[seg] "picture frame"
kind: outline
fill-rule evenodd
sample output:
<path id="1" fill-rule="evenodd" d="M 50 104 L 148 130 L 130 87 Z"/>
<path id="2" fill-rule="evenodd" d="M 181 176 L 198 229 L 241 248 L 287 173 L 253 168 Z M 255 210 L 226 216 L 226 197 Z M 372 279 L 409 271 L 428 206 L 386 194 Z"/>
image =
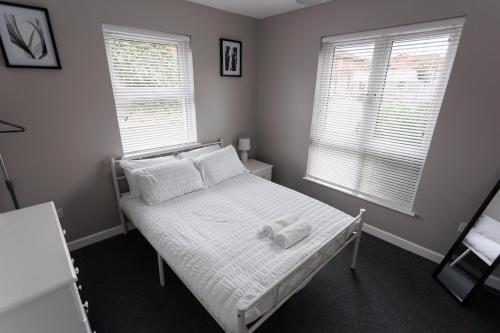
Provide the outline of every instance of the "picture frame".
<path id="1" fill-rule="evenodd" d="M 30 68 L 53 69 L 61 69 L 61 65 L 48 12 L 46 8 L 32 6 L 0 1 L 0 46 L 6 66 L 12 68 Z"/>
<path id="2" fill-rule="evenodd" d="M 242 77 L 242 42 L 235 40 L 220 38 L 220 76 L 237 77 Z"/>

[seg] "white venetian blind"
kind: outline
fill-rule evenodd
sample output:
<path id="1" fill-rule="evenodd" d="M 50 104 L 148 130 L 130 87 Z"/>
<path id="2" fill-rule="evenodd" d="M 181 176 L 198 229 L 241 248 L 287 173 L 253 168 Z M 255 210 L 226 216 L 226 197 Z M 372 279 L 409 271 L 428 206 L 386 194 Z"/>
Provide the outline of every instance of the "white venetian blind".
<path id="1" fill-rule="evenodd" d="M 189 37 L 109 25 L 103 25 L 103 31 L 112 83 L 124 154 L 160 149 L 169 146 L 191 143 L 197 140 L 191 53 Z"/>
<path id="2" fill-rule="evenodd" d="M 306 178 L 403 212 L 413 214 L 414 200 L 436 122 L 448 81 L 464 23 L 463 19 L 448 20 L 346 35 L 323 38 L 320 52 L 311 133 L 307 174 Z"/>

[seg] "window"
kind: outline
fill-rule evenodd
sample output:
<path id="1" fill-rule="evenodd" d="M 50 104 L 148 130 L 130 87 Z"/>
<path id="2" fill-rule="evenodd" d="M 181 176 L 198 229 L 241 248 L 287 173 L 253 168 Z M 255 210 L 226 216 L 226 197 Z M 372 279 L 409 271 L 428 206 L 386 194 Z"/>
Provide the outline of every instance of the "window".
<path id="1" fill-rule="evenodd" d="M 114 95 L 116 108 L 124 154 L 128 155 L 149 150 L 159 150 L 168 146 L 192 143 L 197 141 L 191 51 L 189 37 L 107 25 L 103 25 L 103 32 Z"/>
<path id="2" fill-rule="evenodd" d="M 306 178 L 362 198 L 408 214 L 413 214 L 414 201 L 435 125 L 444 95 L 463 25 L 464 19 L 448 20 L 368 32 L 323 38 L 320 52 Z"/>

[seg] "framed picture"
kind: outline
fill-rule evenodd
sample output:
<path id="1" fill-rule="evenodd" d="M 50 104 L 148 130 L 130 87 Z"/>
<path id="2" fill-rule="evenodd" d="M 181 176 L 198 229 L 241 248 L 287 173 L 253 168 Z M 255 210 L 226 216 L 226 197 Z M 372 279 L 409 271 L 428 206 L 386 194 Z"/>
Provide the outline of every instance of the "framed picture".
<path id="1" fill-rule="evenodd" d="M 242 77 L 242 45 L 241 41 L 238 41 L 226 39 L 220 39 L 220 76 L 225 76 Z"/>
<path id="2" fill-rule="evenodd" d="M 16 4 L 0 1 L 0 44 L 5 62 L 7 67 L 30 68 L 39 68 L 60 69 L 61 67 L 55 43 L 52 29 L 47 9 L 43 8 Z"/>

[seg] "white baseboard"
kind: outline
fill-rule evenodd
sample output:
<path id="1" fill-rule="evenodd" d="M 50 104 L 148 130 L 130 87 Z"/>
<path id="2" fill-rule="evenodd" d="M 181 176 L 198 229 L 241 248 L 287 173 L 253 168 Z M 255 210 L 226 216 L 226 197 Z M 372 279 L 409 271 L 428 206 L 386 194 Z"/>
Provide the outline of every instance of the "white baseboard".
<path id="1" fill-rule="evenodd" d="M 414 243 L 395 235 L 380 229 L 368 224 L 364 223 L 363 226 L 363 231 L 373 236 L 383 240 L 398 247 L 415 254 L 427 259 L 436 263 L 440 263 L 444 257 L 444 255 L 431 250 Z M 495 276 L 491 275 L 487 280 L 485 284 L 495 289 L 500 290 L 500 277 Z"/>
<path id="2" fill-rule="evenodd" d="M 68 247 L 70 251 L 76 250 L 84 247 L 101 241 L 115 236 L 123 233 L 123 229 L 121 225 L 114 227 L 92 234 L 75 240 L 68 243 Z M 127 230 L 131 230 L 135 228 L 132 223 L 127 223 Z"/>
<path id="3" fill-rule="evenodd" d="M 418 255 L 436 263 L 440 263 L 444 255 L 441 254 L 421 246 L 417 244 L 395 235 L 373 226 L 365 223 L 363 225 L 363 231 L 373 236 L 383 240 L 396 246 Z"/>
<path id="4" fill-rule="evenodd" d="M 383 240 L 398 247 L 422 257 L 439 264 L 443 258 L 445 256 L 441 254 L 426 248 L 383 230 L 365 223 L 363 225 L 363 231 L 373 236 Z M 115 227 L 69 242 L 68 247 L 70 251 L 76 250 L 112 237 L 121 234 L 123 230 L 121 225 Z M 485 284 L 495 289 L 500 290 L 500 277 L 490 276 Z M 129 231 L 135 228 L 132 223 L 128 223 L 127 227 Z"/>

